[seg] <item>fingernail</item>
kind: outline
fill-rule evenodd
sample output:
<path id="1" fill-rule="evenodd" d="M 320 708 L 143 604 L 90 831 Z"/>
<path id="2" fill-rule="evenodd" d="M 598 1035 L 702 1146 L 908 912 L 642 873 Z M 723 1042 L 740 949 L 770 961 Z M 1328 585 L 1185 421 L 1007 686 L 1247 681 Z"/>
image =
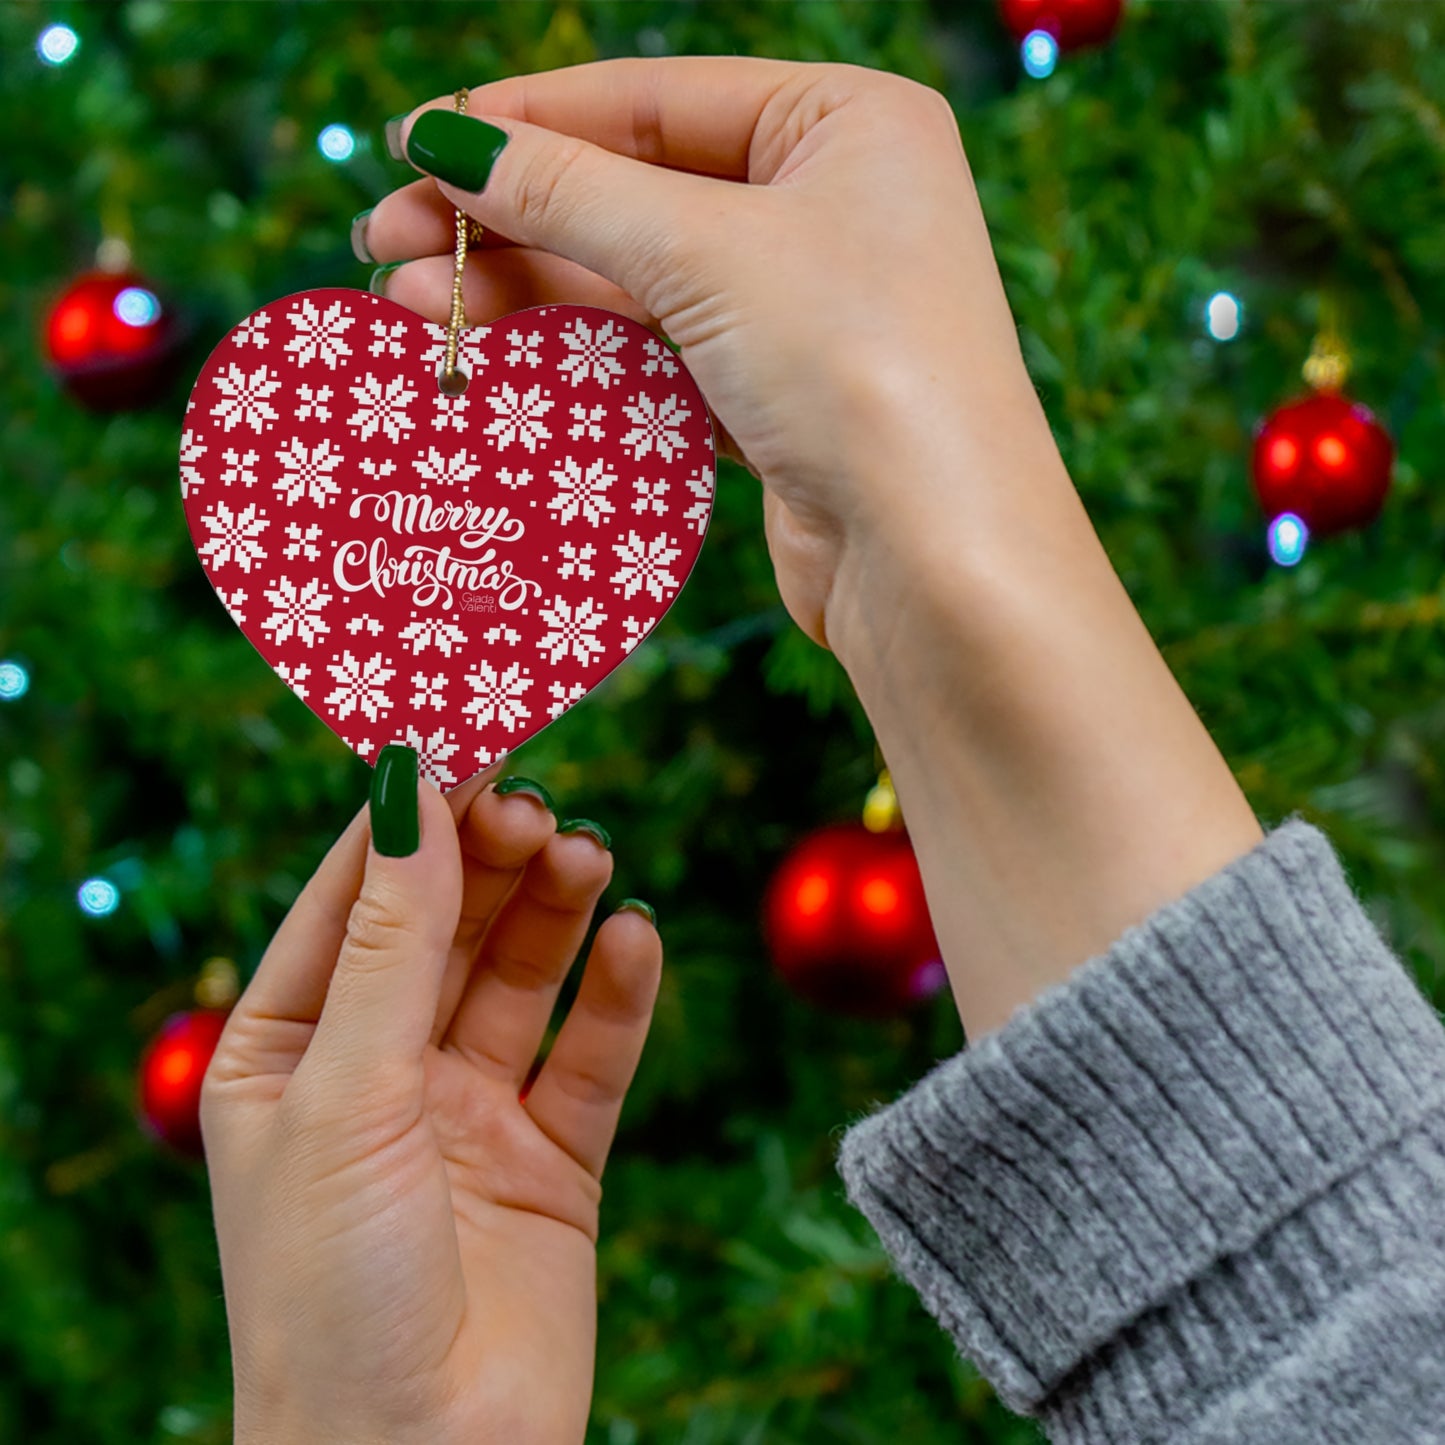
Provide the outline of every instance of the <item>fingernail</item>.
<path id="1" fill-rule="evenodd" d="M 379 266 L 373 271 L 368 284 L 368 289 L 371 294 L 384 297 L 386 293 L 386 285 L 389 274 L 405 263 L 399 262 Z"/>
<path id="2" fill-rule="evenodd" d="M 373 208 L 369 208 L 357 214 L 351 222 L 350 235 L 350 243 L 354 254 L 359 262 L 375 265 L 376 259 L 371 253 L 367 244 L 366 235 L 367 224 Z"/>
<path id="3" fill-rule="evenodd" d="M 546 788 L 539 782 L 513 774 L 495 785 L 494 790 L 496 794 L 504 796 L 516 793 L 522 793 L 537 798 L 550 811 L 555 813 L 556 809 L 554 800 Z"/>
<path id="4" fill-rule="evenodd" d="M 611 850 L 611 838 L 607 831 L 599 824 L 589 819 L 572 819 L 561 823 L 556 831 L 561 834 L 585 832 L 591 835 L 604 849 Z"/>
<path id="5" fill-rule="evenodd" d="M 415 853 L 419 845 L 418 776 L 418 755 L 412 748 L 390 743 L 382 749 L 376 764 L 371 785 L 370 814 L 373 843 L 378 853 L 390 857 L 405 857 Z"/>
<path id="6" fill-rule="evenodd" d="M 402 162 L 405 158 L 402 145 L 401 133 L 403 124 L 409 112 L 391 117 L 385 122 L 384 131 L 386 148 L 392 159 Z"/>
<path id="7" fill-rule="evenodd" d="M 654 909 L 644 901 L 636 898 L 629 898 L 624 900 L 618 905 L 617 912 L 626 911 L 634 911 L 644 915 L 655 927 L 656 919 L 656 914 Z"/>
<path id="8" fill-rule="evenodd" d="M 504 131 L 488 123 L 453 111 L 431 109 L 421 113 L 406 140 L 406 158 L 419 168 L 452 185 L 469 192 L 480 192 L 485 186 L 494 163 L 509 139 Z"/>

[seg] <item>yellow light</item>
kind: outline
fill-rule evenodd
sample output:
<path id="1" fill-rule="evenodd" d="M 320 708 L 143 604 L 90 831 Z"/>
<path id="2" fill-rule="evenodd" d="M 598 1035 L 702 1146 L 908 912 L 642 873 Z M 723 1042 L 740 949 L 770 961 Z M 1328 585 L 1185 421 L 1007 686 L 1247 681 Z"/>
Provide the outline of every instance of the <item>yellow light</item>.
<path id="1" fill-rule="evenodd" d="M 1346 462 L 1348 454 L 1347 449 L 1341 438 L 1331 433 L 1319 438 L 1316 444 L 1316 454 L 1322 465 L 1332 468 L 1338 468 Z"/>
<path id="2" fill-rule="evenodd" d="M 860 890 L 859 896 L 861 904 L 866 911 L 878 916 L 884 916 L 895 912 L 899 906 L 900 896 L 897 887 L 887 879 L 876 877 L 867 881 Z"/>

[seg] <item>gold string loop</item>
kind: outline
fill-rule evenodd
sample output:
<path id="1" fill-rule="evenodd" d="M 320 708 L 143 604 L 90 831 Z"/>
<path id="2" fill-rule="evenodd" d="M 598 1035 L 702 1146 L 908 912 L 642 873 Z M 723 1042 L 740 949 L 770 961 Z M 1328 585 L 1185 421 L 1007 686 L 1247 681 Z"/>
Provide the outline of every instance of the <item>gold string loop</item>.
<path id="1" fill-rule="evenodd" d="M 466 324 L 463 296 L 463 278 L 469 240 L 480 243 L 484 229 L 458 208 L 455 212 L 455 255 L 451 311 L 448 326 L 444 368 L 438 383 L 443 394 L 455 397 L 465 392 L 469 378 L 457 369 L 457 360 L 460 332 Z M 465 87 L 454 92 L 454 109 L 464 115 L 468 109 L 469 91 Z"/>

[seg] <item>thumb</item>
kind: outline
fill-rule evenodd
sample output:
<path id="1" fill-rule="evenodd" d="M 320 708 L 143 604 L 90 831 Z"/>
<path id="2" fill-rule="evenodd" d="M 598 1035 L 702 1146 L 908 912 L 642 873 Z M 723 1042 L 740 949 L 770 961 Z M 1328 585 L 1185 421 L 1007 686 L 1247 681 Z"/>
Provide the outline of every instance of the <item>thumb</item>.
<path id="1" fill-rule="evenodd" d="M 407 746 L 389 745 L 378 756 L 371 789 L 370 832 L 363 883 L 351 912 L 324 1003 L 304 1064 L 333 1082 L 339 1077 L 354 1085 L 399 1080 L 418 1068 L 435 1022 L 447 958 L 458 924 L 462 898 L 462 868 L 456 827 L 449 806 L 431 783 L 419 783 L 417 753 Z"/>
<path id="2" fill-rule="evenodd" d="M 578 138 L 509 117 L 483 118 L 436 106 L 419 111 L 402 130 L 401 147 L 405 160 L 436 179 L 440 190 L 454 206 L 513 241 L 572 260 L 626 290 L 654 316 L 677 312 L 690 298 L 677 294 L 708 235 L 698 219 L 715 215 L 720 204 L 736 205 L 747 188 L 655 165 L 618 154 Z"/>

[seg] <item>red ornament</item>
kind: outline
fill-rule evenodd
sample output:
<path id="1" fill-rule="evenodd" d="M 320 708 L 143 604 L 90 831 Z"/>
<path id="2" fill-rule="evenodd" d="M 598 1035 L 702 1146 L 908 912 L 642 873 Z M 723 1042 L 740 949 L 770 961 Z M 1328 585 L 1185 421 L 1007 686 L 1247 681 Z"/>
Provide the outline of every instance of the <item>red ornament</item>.
<path id="1" fill-rule="evenodd" d="M 226 1010 L 202 1009 L 175 1014 L 168 1018 L 146 1050 L 139 1065 L 139 1111 L 142 1122 L 149 1131 L 181 1153 L 200 1158 L 204 1155 L 199 1118 L 201 1086 L 230 1011 Z"/>
<path id="2" fill-rule="evenodd" d="M 1122 13 L 1124 0 L 999 0 L 1000 17 L 1017 41 L 1021 42 L 1034 31 L 1043 30 L 1053 36 L 1062 52 L 1106 42 L 1116 29 Z"/>
<path id="3" fill-rule="evenodd" d="M 797 994 L 831 1010 L 860 1017 L 899 1013 L 936 993 L 946 980 L 913 851 L 904 830 L 872 832 L 860 824 L 842 823 L 820 829 L 803 840 L 782 863 L 770 883 L 764 902 L 763 930 L 777 971 Z"/>
<path id="4" fill-rule="evenodd" d="M 1376 518 L 1388 492 L 1394 452 L 1392 440 L 1368 408 L 1334 392 L 1321 391 L 1279 407 L 1258 428 L 1253 448 L 1252 473 L 1254 488 L 1262 508 L 1270 519 L 1288 511 L 1300 517 L 1313 535 L 1325 535 L 1366 526 Z"/>
<path id="5" fill-rule="evenodd" d="M 59 297 L 48 317 L 45 330 L 46 356 L 73 397 L 95 410 L 117 410 L 140 406 L 155 398 L 172 377 L 178 334 L 174 319 L 145 280 L 134 273 L 98 271 L 81 276 Z"/>
<path id="6" fill-rule="evenodd" d="M 448 331 L 394 302 L 352 289 L 328 288 L 280 298 L 248 317 L 217 344 L 195 384 L 180 441 L 180 481 L 187 521 L 205 574 L 244 635 L 318 718 L 370 764 L 390 742 L 417 749 L 422 775 L 446 793 L 550 725 L 625 662 L 676 601 L 698 557 L 712 510 L 716 461 L 708 405 L 682 363 L 638 321 L 590 306 L 556 304 L 530 308 L 459 333 L 459 368 L 470 380 L 463 396 L 441 390 Z"/>

